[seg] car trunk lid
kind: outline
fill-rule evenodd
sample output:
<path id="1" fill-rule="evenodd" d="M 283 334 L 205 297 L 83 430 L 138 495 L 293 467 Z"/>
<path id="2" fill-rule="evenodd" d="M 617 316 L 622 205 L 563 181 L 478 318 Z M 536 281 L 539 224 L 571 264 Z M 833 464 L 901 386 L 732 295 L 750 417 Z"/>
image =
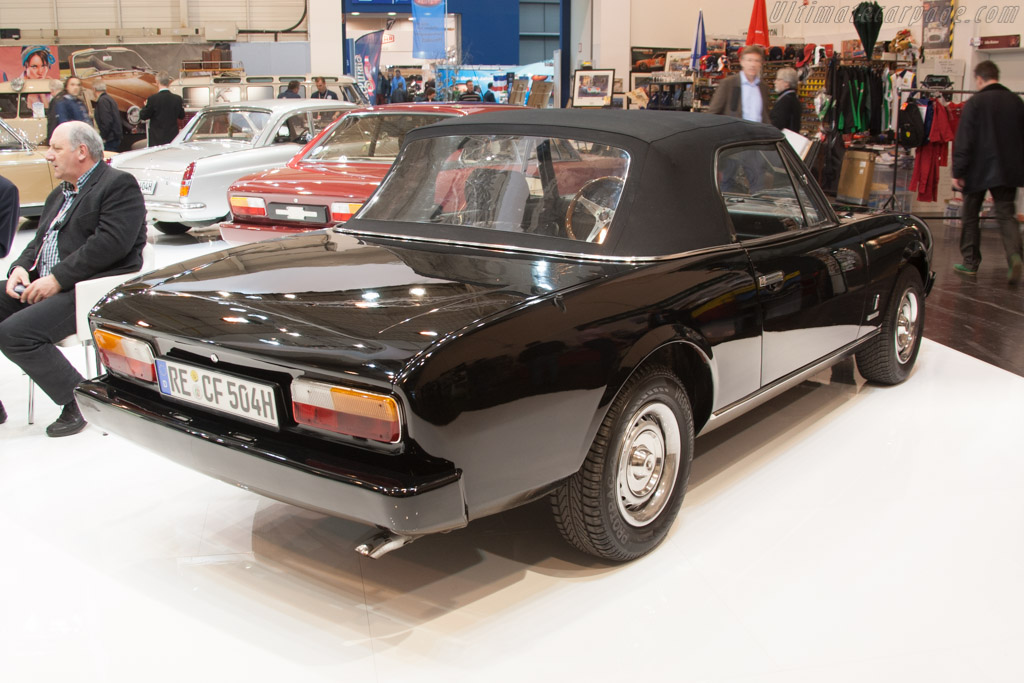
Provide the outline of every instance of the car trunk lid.
<path id="1" fill-rule="evenodd" d="M 252 244 L 220 252 L 215 261 L 207 257 L 149 273 L 142 282 L 127 287 L 124 293 L 146 295 L 113 297 L 99 309 L 99 318 L 120 325 L 138 326 L 157 338 L 174 339 L 186 331 L 188 338 L 254 355 L 296 367 L 315 367 L 333 374 L 347 373 L 385 384 L 419 353 L 470 326 L 546 295 L 600 277 L 616 266 L 574 262 L 553 266 L 544 257 L 396 240 L 359 238 L 330 231 L 316 231 L 285 240 Z M 161 344 L 160 354 L 174 344 Z"/>

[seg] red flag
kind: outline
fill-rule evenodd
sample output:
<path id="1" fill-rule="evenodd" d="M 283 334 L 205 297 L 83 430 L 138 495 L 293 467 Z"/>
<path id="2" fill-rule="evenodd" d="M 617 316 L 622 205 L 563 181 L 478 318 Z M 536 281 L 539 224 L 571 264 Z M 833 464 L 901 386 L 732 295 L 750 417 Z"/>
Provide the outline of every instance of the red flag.
<path id="1" fill-rule="evenodd" d="M 766 48 L 770 47 L 766 7 L 765 0 L 754 0 L 754 2 L 746 41 L 746 45 L 760 44 Z"/>

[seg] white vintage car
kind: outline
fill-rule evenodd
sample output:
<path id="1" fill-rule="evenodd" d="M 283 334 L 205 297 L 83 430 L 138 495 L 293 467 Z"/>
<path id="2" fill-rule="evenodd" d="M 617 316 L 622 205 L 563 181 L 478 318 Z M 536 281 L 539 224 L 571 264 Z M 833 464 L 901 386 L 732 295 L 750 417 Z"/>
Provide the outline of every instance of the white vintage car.
<path id="1" fill-rule="evenodd" d="M 172 142 L 166 145 L 123 153 L 113 160 L 112 165 L 135 175 L 145 197 L 148 217 L 157 229 L 167 234 L 180 234 L 194 227 L 203 227 L 219 221 L 230 213 L 226 192 L 230 185 L 243 176 L 284 165 L 308 142 L 326 127 L 357 105 L 351 102 L 313 99 L 280 99 L 209 105 L 193 118 Z"/>

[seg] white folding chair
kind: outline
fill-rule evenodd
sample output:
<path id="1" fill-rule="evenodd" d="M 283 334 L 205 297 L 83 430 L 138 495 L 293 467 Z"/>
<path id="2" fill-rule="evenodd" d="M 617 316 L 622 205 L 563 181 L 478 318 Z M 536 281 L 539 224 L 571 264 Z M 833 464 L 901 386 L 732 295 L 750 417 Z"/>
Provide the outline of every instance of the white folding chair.
<path id="1" fill-rule="evenodd" d="M 76 332 L 57 343 L 58 347 L 67 348 L 82 346 L 85 352 L 86 366 L 86 377 L 92 377 L 99 369 L 99 359 L 94 347 L 88 320 L 89 312 L 105 295 L 117 286 L 139 275 L 155 268 L 155 247 L 148 242 L 142 251 L 143 265 L 139 271 L 82 281 L 76 284 Z M 34 382 L 29 376 L 28 411 L 28 424 L 34 424 Z"/>

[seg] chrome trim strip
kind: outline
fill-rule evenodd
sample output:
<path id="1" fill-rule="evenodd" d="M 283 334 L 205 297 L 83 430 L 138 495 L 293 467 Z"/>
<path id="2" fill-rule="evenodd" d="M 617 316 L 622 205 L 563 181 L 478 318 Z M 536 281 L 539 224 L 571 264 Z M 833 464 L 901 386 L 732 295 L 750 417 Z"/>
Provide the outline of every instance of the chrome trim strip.
<path id="1" fill-rule="evenodd" d="M 182 203 L 162 201 L 145 201 L 146 210 L 175 211 L 188 210 L 206 208 L 206 203 Z"/>
<path id="2" fill-rule="evenodd" d="M 735 418 L 761 405 L 785 392 L 811 376 L 850 355 L 866 341 L 880 333 L 880 329 L 876 329 L 841 348 L 832 354 L 804 369 L 782 378 L 746 398 L 729 405 L 712 414 L 699 435 L 705 434 L 725 424 Z"/>
<path id="3" fill-rule="evenodd" d="M 728 252 L 742 251 L 742 247 L 735 243 L 710 247 L 667 255 L 635 257 L 626 257 L 611 255 L 591 254 L 535 249 L 504 244 L 483 243 L 466 241 L 457 241 L 389 233 L 365 231 L 350 228 L 337 226 L 330 229 L 342 234 L 405 240 L 405 241 L 477 248 L 503 252 L 533 254 L 551 257 L 569 258 L 581 261 L 595 261 L 633 264 L 666 261 L 686 257 Z"/>

